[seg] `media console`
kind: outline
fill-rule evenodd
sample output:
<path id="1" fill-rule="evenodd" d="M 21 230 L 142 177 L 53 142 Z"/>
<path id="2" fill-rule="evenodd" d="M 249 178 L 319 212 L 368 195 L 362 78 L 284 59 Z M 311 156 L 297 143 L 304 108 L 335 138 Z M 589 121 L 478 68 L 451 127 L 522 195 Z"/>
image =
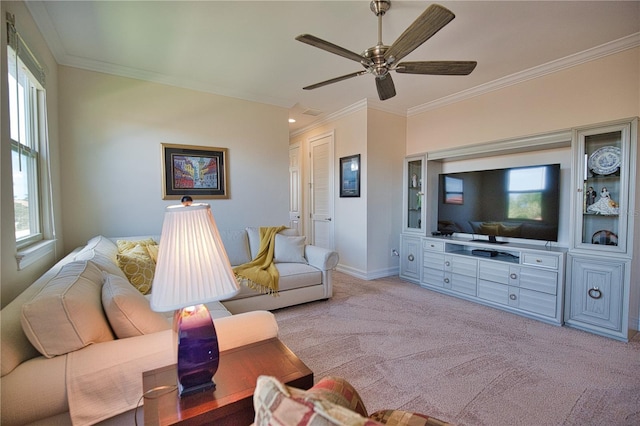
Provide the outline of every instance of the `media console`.
<path id="1" fill-rule="evenodd" d="M 451 237 L 412 237 L 421 239 L 421 252 L 417 261 L 421 260 L 420 273 L 408 278 L 425 288 L 511 312 L 556 325 L 563 324 L 564 273 L 566 249 L 562 248 L 512 243 L 507 243 L 497 246 L 491 243 Z"/>

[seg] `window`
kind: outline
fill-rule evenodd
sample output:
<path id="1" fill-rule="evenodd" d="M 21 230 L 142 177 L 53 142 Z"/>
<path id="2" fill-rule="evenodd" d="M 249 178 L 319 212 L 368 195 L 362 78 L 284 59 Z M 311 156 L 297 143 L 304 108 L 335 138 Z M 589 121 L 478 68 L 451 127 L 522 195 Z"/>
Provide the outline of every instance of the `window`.
<path id="1" fill-rule="evenodd" d="M 508 219 L 517 219 L 542 220 L 542 198 L 547 186 L 546 179 L 546 167 L 529 167 L 531 168 L 513 169 L 509 170 L 508 177 Z"/>
<path id="2" fill-rule="evenodd" d="M 42 189 L 48 187 L 43 183 L 47 182 L 47 164 L 42 154 L 47 152 L 47 140 L 44 79 L 44 73 L 38 62 L 15 30 L 13 23 L 8 20 L 8 46 L 7 50 L 9 119 L 12 166 L 15 238 L 18 251 L 19 269 L 25 266 L 22 261 L 33 249 L 26 250 L 27 245 L 34 248 L 33 244 L 45 239 L 44 227 L 49 227 L 50 222 L 45 223 L 44 219 L 49 209 L 46 204 L 47 197 Z"/>

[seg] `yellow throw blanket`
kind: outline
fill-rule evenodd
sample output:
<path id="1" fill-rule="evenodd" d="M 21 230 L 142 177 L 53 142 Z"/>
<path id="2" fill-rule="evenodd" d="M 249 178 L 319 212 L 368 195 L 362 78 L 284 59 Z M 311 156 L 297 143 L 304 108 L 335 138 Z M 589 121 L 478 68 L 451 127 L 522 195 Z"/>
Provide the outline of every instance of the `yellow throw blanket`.
<path id="1" fill-rule="evenodd" d="M 287 227 L 279 226 L 277 227 L 259 227 L 260 245 L 259 251 L 254 259 L 250 262 L 234 267 L 233 270 L 240 282 L 245 284 L 250 288 L 261 292 L 262 293 L 277 295 L 278 289 L 279 273 L 273 261 L 275 245 L 275 235 Z"/>

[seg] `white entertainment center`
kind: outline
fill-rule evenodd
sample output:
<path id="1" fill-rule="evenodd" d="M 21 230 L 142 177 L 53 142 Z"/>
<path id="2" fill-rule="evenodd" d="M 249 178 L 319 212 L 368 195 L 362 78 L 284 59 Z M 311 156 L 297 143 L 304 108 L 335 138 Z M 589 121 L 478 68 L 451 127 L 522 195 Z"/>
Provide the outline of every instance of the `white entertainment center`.
<path id="1" fill-rule="evenodd" d="M 640 161 L 638 150 L 637 117 L 601 124 L 571 129 L 547 134 L 456 148 L 407 157 L 404 170 L 403 225 L 400 248 L 400 277 L 428 289 L 556 325 L 566 325 L 627 342 L 640 327 L 640 222 L 634 227 L 640 201 L 640 189 L 630 183 L 637 181 L 636 166 Z M 438 175 L 454 167 L 482 168 L 491 165 L 512 166 L 511 162 L 528 161 L 541 153 L 551 157 L 560 154 L 565 157 L 559 237 L 557 242 L 532 241 L 521 238 L 497 237 L 497 242 L 490 242 L 486 236 L 456 232 L 452 235 L 441 235 L 438 231 Z M 600 211 L 588 206 L 595 203 L 586 191 L 605 186 L 611 190 L 611 209 Z M 594 161 L 600 161 L 601 167 L 593 165 Z M 603 151 L 609 157 L 601 159 Z"/>

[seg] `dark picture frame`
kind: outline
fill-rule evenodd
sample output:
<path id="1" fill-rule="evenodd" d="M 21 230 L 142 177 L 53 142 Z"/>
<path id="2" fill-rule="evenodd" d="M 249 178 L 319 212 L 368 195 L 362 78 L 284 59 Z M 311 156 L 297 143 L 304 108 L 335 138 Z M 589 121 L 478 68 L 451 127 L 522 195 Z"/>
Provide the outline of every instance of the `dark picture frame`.
<path id="1" fill-rule="evenodd" d="M 162 157 L 162 200 L 180 199 L 187 194 L 195 199 L 229 199 L 228 183 L 228 152 L 227 148 L 186 145 L 181 145 L 161 143 Z"/>
<path id="2" fill-rule="evenodd" d="M 360 197 L 360 154 L 358 154 L 340 158 L 340 197 Z"/>

